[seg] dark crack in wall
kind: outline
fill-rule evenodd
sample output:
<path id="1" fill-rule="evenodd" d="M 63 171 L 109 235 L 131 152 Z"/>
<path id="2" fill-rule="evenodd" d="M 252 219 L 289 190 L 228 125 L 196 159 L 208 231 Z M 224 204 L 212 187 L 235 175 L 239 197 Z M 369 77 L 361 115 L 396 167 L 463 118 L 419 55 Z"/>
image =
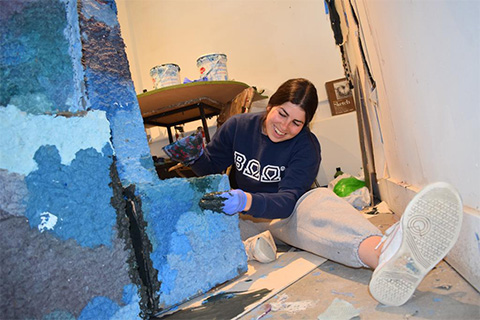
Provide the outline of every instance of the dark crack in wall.
<path id="1" fill-rule="evenodd" d="M 144 318 L 148 318 L 156 312 L 159 298 L 158 294 L 160 283 L 157 278 L 158 271 L 152 265 L 150 254 L 152 250 L 151 244 L 145 233 L 146 226 L 141 209 L 141 199 L 135 195 L 133 184 L 127 188 L 123 188 L 117 173 L 115 160 L 111 168 L 112 187 L 114 192 L 111 203 L 117 212 L 117 223 L 119 231 L 119 237 L 125 241 L 125 248 L 129 252 L 129 256 L 127 260 L 129 265 L 129 274 L 132 281 L 139 287 L 141 315 Z"/>

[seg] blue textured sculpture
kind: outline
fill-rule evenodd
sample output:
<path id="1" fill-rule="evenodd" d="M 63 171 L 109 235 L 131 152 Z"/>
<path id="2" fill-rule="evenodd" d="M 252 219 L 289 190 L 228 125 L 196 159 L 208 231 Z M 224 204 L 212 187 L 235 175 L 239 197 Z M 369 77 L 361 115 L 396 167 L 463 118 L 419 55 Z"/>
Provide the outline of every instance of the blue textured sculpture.
<path id="1" fill-rule="evenodd" d="M 132 319 L 148 316 L 161 310 L 170 308 L 246 271 L 246 257 L 238 228 L 238 218 L 199 209 L 198 200 L 206 192 L 228 190 L 228 179 L 221 175 L 195 179 L 159 180 L 154 169 L 118 25 L 115 2 L 110 0 L 49 0 L 35 1 L 11 0 L 2 5 L 0 16 L 0 77 L 0 187 L 0 258 L 1 264 L 0 313 L 4 318 L 27 319 Z"/>

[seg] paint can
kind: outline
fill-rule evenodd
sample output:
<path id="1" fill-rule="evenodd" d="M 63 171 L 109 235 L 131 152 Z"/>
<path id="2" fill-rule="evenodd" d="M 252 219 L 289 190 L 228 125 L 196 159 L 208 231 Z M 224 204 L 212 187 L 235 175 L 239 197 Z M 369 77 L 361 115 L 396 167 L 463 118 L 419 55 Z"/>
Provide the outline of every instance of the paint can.
<path id="1" fill-rule="evenodd" d="M 171 63 L 167 63 L 151 68 L 150 73 L 153 83 L 154 89 L 162 88 L 168 86 L 180 84 L 180 68 L 177 64 Z"/>
<path id="2" fill-rule="evenodd" d="M 205 78 L 209 81 L 224 81 L 228 80 L 227 66 L 226 65 L 227 61 L 227 57 L 225 54 L 217 53 L 201 55 L 197 60 L 197 66 L 199 69 L 201 79 Z"/>

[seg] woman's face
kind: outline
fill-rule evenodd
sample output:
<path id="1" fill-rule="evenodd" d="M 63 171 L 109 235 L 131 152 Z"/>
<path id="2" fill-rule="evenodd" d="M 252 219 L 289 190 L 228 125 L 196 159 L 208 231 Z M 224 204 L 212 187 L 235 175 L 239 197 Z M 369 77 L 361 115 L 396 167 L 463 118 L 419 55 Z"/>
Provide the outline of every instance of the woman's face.
<path id="1" fill-rule="evenodd" d="M 267 107 L 267 114 L 264 123 L 264 133 L 268 136 L 271 141 L 276 143 L 294 138 L 302 129 L 305 123 L 306 113 L 301 107 L 290 102 L 287 102 L 279 106 Z"/>

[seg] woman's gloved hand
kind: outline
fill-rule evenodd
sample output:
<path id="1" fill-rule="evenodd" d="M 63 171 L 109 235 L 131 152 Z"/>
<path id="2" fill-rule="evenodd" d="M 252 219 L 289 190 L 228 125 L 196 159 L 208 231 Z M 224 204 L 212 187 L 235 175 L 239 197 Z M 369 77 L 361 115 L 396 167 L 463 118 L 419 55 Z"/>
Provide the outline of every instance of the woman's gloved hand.
<path id="1" fill-rule="evenodd" d="M 245 209 L 247 202 L 247 196 L 245 192 L 239 189 L 234 189 L 224 192 L 215 192 L 206 194 L 200 199 L 199 205 L 202 209 L 206 210 L 210 210 L 222 213 L 229 215 L 232 215 L 242 211 Z"/>
<path id="2" fill-rule="evenodd" d="M 186 137 L 164 147 L 163 148 L 164 152 L 173 160 L 181 163 L 185 165 L 190 165 L 194 163 L 203 153 L 203 137 L 201 131 Z"/>

